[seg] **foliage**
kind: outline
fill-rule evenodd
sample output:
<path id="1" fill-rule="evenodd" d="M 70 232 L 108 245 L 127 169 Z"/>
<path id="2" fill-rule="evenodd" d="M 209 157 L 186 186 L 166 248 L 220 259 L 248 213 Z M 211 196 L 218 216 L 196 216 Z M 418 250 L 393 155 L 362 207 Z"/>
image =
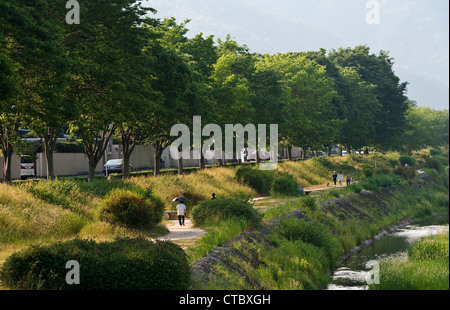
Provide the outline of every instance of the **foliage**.
<path id="1" fill-rule="evenodd" d="M 329 232 L 327 227 L 319 223 L 305 219 L 301 219 L 299 220 L 294 217 L 287 217 L 277 223 L 276 226 L 275 231 L 283 237 L 292 241 L 300 240 L 306 243 L 309 243 L 317 247 L 322 248 L 331 256 L 333 251 L 333 246 L 335 245 L 335 241 L 333 237 Z"/>
<path id="2" fill-rule="evenodd" d="M 298 184 L 294 177 L 291 175 L 283 173 L 275 177 L 272 183 L 271 188 L 271 196 L 295 196 L 299 195 L 298 188 Z"/>
<path id="3" fill-rule="evenodd" d="M 258 224 L 262 217 L 262 216 L 248 201 L 234 198 L 218 198 L 214 200 L 205 200 L 195 207 L 192 211 L 192 219 L 196 226 L 200 226 L 209 225 L 222 222 L 233 217 L 244 218 L 249 223 L 254 226 Z"/>
<path id="4" fill-rule="evenodd" d="M 264 171 L 257 169 L 251 167 L 245 166 L 239 168 L 236 172 L 236 180 L 251 187 L 261 195 L 269 195 L 274 177 L 274 175 L 269 171 Z"/>
<path id="5" fill-rule="evenodd" d="M 164 209 L 164 204 L 159 199 L 152 196 L 144 198 L 128 190 L 116 189 L 108 194 L 100 203 L 101 209 L 101 216 L 104 220 L 113 224 L 123 225 L 129 228 L 144 229 L 151 229 L 162 220 Z"/>
<path id="6" fill-rule="evenodd" d="M 380 266 L 381 273 L 380 278 L 380 285 L 370 285 L 369 289 L 374 290 L 449 290 L 449 275 L 448 271 L 449 265 L 449 240 L 448 233 L 442 233 L 434 236 L 427 237 L 415 243 L 408 251 L 408 256 L 407 260 L 396 258 L 382 260 Z"/>
<path id="7" fill-rule="evenodd" d="M 375 171 L 373 167 L 368 165 L 365 165 L 362 170 L 363 175 L 367 178 L 371 177 L 373 176 Z"/>
<path id="8" fill-rule="evenodd" d="M 394 171 L 394 174 L 401 176 L 404 178 L 411 179 L 415 178 L 416 174 L 416 170 L 411 166 L 399 166 L 401 167 L 397 167 Z"/>
<path id="9" fill-rule="evenodd" d="M 404 155 L 402 156 L 400 156 L 399 159 L 401 166 L 405 166 L 406 165 L 414 167 L 416 165 L 416 161 L 413 157 Z"/>
<path id="10" fill-rule="evenodd" d="M 10 256 L 4 263 L 0 272 L 0 278 L 6 285 L 12 289 L 41 290 L 183 290 L 188 289 L 190 281 L 190 267 L 184 252 L 179 246 L 169 242 L 158 242 L 154 243 L 144 239 L 119 239 L 113 242 L 98 243 L 91 241 L 76 239 L 66 242 L 60 242 L 47 246 L 34 246 Z M 81 265 L 79 285 L 70 285 L 66 283 L 66 275 L 69 270 L 65 269 L 67 261 L 76 260 Z"/>

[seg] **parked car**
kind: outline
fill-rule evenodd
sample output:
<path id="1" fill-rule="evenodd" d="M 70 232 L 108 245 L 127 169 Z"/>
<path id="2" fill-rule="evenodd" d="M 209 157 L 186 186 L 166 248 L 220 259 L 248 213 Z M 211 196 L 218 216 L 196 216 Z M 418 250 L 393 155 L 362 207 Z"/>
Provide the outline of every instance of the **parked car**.
<path id="1" fill-rule="evenodd" d="M 114 160 L 110 160 L 104 165 L 103 170 L 103 172 L 105 175 L 113 173 L 123 173 L 123 160 L 121 159 L 112 159 Z M 133 171 L 133 167 L 134 166 L 130 165 L 130 171 Z"/>
<path id="2" fill-rule="evenodd" d="M 35 170 L 35 165 L 34 161 L 31 157 L 26 155 L 22 155 L 21 158 L 21 179 L 24 180 L 30 177 L 34 177 L 36 175 Z"/>

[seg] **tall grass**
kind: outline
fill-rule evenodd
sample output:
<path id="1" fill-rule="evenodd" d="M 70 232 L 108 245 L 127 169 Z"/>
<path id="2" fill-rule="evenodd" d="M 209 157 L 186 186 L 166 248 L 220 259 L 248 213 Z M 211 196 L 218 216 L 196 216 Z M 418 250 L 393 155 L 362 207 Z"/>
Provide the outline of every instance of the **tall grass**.
<path id="1" fill-rule="evenodd" d="M 30 241 L 54 239 L 75 235 L 79 232 L 86 223 L 86 220 L 78 214 L 39 199 L 36 199 L 23 189 L 0 184 L 0 245 L 15 244 L 25 244 Z"/>
<path id="2" fill-rule="evenodd" d="M 226 242 L 240 235 L 243 231 L 247 230 L 249 224 L 246 218 L 232 217 L 218 224 L 215 221 L 213 228 L 208 231 L 208 233 L 201 238 L 196 242 L 196 245 L 188 249 L 187 253 L 189 257 L 191 262 L 195 262 L 199 259 L 207 255 L 214 249 L 221 246 Z M 204 224 L 207 226 L 209 224 Z"/>
<path id="3" fill-rule="evenodd" d="M 449 290 L 449 233 L 443 233 L 438 235 L 425 238 L 414 245 L 408 252 L 407 258 L 394 258 L 383 260 L 380 265 L 380 285 L 370 285 L 368 289 L 375 290 Z"/>

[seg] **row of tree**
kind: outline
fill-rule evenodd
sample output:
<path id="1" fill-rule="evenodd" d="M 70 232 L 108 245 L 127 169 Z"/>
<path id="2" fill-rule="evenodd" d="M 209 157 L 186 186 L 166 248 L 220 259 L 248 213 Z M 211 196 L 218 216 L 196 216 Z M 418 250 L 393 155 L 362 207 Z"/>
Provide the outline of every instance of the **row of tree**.
<path id="1" fill-rule="evenodd" d="M 194 115 L 201 116 L 204 123 L 213 123 L 223 127 L 227 124 L 279 124 L 279 142 L 289 149 L 293 146 L 310 147 L 317 150 L 339 144 L 351 150 L 370 145 L 382 150 L 399 149 L 413 150 L 428 145 L 437 146 L 448 143 L 448 112 L 416 107 L 406 96 L 407 83 L 401 83 L 393 70 L 393 61 L 385 51 L 375 55 L 365 46 L 335 50 L 265 55 L 253 53 L 244 45 L 240 45 L 229 37 L 223 40 L 201 34 L 187 38 L 187 22 L 178 24 L 174 18 L 161 20 L 151 17 L 155 11 L 134 0 L 100 0 L 82 2 L 80 8 L 81 21 L 79 25 L 66 23 L 65 0 L 37 0 L 32 3 L 26 0 L 1 0 L 0 5 L 0 146 L 4 159 L 4 182 L 11 181 L 11 159 L 21 142 L 18 128 L 29 128 L 42 137 L 46 156 L 48 180 L 53 178 L 53 153 L 58 136 L 67 130 L 82 141 L 88 158 L 91 180 L 112 136 L 117 135 L 122 143 L 125 177 L 129 176 L 129 159 L 137 144 L 152 144 L 155 149 L 155 174 L 159 174 L 161 153 L 177 138 L 169 135 L 174 124 L 192 125 Z"/>

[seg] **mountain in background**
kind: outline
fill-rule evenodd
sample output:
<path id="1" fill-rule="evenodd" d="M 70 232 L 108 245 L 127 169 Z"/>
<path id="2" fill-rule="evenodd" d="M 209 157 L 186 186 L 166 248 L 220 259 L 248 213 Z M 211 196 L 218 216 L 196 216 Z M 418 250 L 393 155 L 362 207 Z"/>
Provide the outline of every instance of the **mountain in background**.
<path id="1" fill-rule="evenodd" d="M 381 50 L 389 51 L 395 62 L 396 74 L 404 81 L 409 82 L 408 97 L 422 106 L 429 106 L 435 109 L 449 109 L 449 2 L 440 0 L 377 0 L 381 5 L 379 26 L 366 24 L 366 16 L 369 11 L 366 7 L 367 1 L 357 0 L 251 0 L 152 0 L 143 2 L 159 11 L 157 17 L 176 17 L 179 22 L 189 19 L 190 37 L 201 32 L 207 35 L 211 34 L 223 39 L 229 34 L 237 41 L 248 46 L 253 52 L 274 54 L 279 53 L 318 50 L 323 47 L 328 50 L 359 45 L 368 45 L 373 53 L 377 53 Z"/>

